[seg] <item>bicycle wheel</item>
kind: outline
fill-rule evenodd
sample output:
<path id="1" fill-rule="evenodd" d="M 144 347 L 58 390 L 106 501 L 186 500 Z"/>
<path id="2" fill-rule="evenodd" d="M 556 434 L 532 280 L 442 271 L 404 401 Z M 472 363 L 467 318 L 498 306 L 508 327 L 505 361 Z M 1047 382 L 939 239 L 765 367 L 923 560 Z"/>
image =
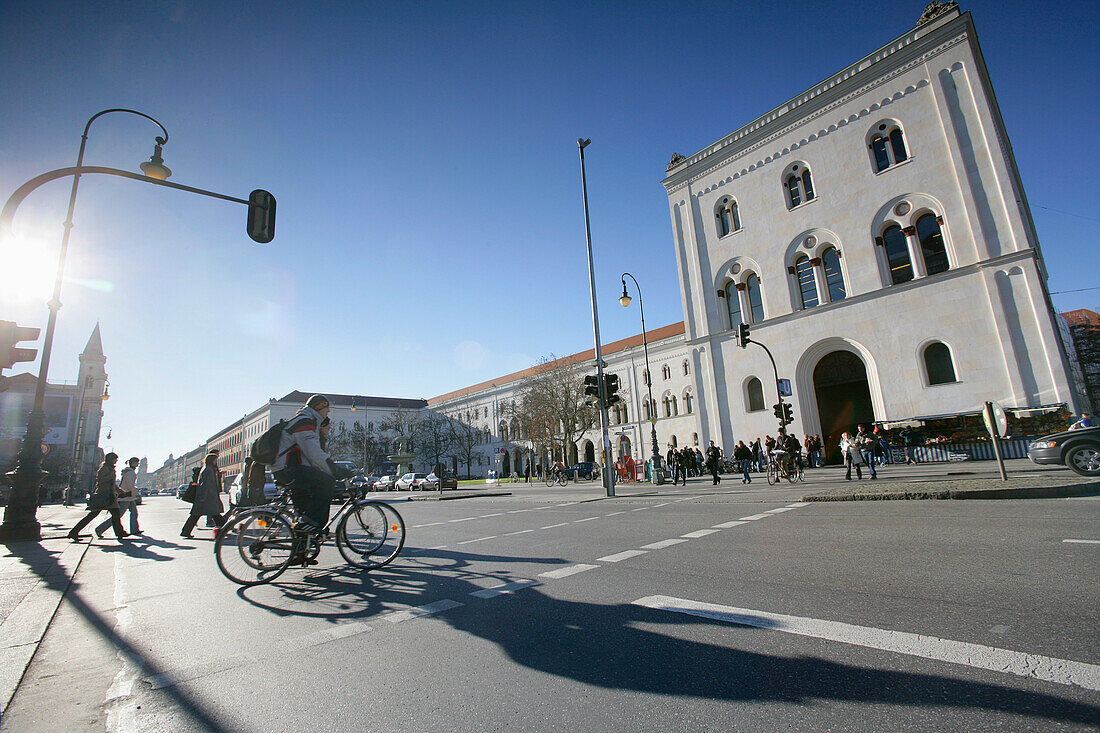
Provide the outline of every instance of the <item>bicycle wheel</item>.
<path id="1" fill-rule="evenodd" d="M 785 468 L 783 471 L 783 476 L 787 479 L 789 483 L 794 483 L 796 479 L 796 469 L 790 468 Z"/>
<path id="2" fill-rule="evenodd" d="M 565 473 L 562 472 L 557 475 L 557 483 L 562 486 L 566 486 L 568 483 L 568 479 Z"/>
<path id="3" fill-rule="evenodd" d="M 243 512 L 219 529 L 214 549 L 218 567 L 227 578 L 242 585 L 248 586 L 271 582 L 286 570 L 294 553 L 296 541 L 290 523 L 279 513 L 263 509 Z"/>
<path id="4" fill-rule="evenodd" d="M 804 469 L 800 463 L 797 467 L 797 480 L 800 482 L 804 482 L 805 478 Z"/>
<path id="5" fill-rule="evenodd" d="M 767 468 L 767 480 L 769 485 L 774 485 L 779 479 L 776 464 L 770 463 Z"/>
<path id="6" fill-rule="evenodd" d="M 361 500 L 349 508 L 338 524 L 336 534 L 337 549 L 348 563 L 364 569 L 380 568 L 390 562 L 401 552 L 405 539 L 405 524 L 399 513 L 389 504 L 378 501 Z"/>
<path id="7" fill-rule="evenodd" d="M 556 481 L 555 476 L 551 473 L 547 472 L 544 479 L 547 487 L 552 487 Z"/>

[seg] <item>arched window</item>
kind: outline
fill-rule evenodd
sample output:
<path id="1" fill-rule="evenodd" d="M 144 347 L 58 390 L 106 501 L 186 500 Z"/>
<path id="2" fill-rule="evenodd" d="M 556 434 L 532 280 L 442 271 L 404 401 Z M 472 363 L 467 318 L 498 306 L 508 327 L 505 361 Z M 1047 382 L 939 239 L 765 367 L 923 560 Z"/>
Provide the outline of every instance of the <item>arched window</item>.
<path id="1" fill-rule="evenodd" d="M 644 419 L 648 421 L 651 419 L 651 415 L 649 402 L 647 400 L 643 400 L 643 409 Z"/>
<path id="2" fill-rule="evenodd" d="M 876 172 L 880 172 L 893 165 L 906 160 L 908 156 L 903 134 L 900 128 L 896 126 L 891 127 L 884 123 L 879 125 L 872 137 L 869 144 L 875 164 Z"/>
<path id="3" fill-rule="evenodd" d="M 665 418 L 672 416 L 670 400 L 666 395 L 663 399 Z"/>
<path id="4" fill-rule="evenodd" d="M 677 439 L 675 435 L 672 435 L 670 439 L 670 443 L 673 449 L 678 447 L 678 443 Z"/>
<path id="5" fill-rule="evenodd" d="M 828 292 L 829 302 L 835 302 L 844 299 L 846 294 L 840 263 L 839 254 L 836 249 L 831 247 L 822 252 L 822 260 Z"/>
<path id="6" fill-rule="evenodd" d="M 882 237 L 888 265 L 890 270 L 892 283 L 896 285 L 913 280 L 913 271 L 905 235 L 899 225 L 892 225 L 884 231 Z"/>
<path id="7" fill-rule="evenodd" d="M 725 297 L 727 304 L 729 318 L 730 328 L 735 330 L 743 321 L 743 317 L 741 309 L 739 294 L 733 282 L 730 282 L 725 291 Z"/>
<path id="8" fill-rule="evenodd" d="M 650 374 L 648 369 L 643 371 L 643 383 L 646 385 L 650 385 Z"/>
<path id="9" fill-rule="evenodd" d="M 670 379 L 671 375 L 671 369 L 667 364 L 662 367 L 662 371 L 663 379 L 666 380 Z"/>
<path id="10" fill-rule="evenodd" d="M 950 267 L 940 226 L 935 215 L 929 213 L 920 217 L 916 223 L 916 230 L 927 274 L 931 275 L 947 271 Z"/>
<path id="11" fill-rule="evenodd" d="M 749 412 L 761 411 L 765 409 L 762 385 L 761 381 L 757 377 L 752 377 L 746 385 L 746 389 Z"/>
<path id="12" fill-rule="evenodd" d="M 625 423 L 629 422 L 628 407 L 624 404 L 620 406 L 622 418 L 620 422 Z"/>
<path id="13" fill-rule="evenodd" d="M 923 355 L 928 382 L 930 386 L 957 382 L 955 371 L 949 347 L 941 342 L 933 342 L 924 349 Z"/>
<path id="14" fill-rule="evenodd" d="M 741 227 L 738 210 L 737 203 L 728 197 L 721 200 L 716 208 L 715 214 L 716 216 L 718 236 L 722 237 L 732 232 L 738 231 Z"/>
<path id="15" fill-rule="evenodd" d="M 745 280 L 746 288 L 750 309 L 751 323 L 758 323 L 764 320 L 764 312 L 762 304 L 762 298 L 759 277 L 754 273 L 747 275 Z"/>
<path id="16" fill-rule="evenodd" d="M 685 406 L 685 410 L 687 414 L 693 414 L 693 400 L 692 395 L 690 391 L 684 393 L 683 398 Z"/>
<path id="17" fill-rule="evenodd" d="M 678 411 L 677 398 L 673 395 L 670 400 L 671 404 L 672 412 L 673 417 L 678 415 Z"/>
<path id="18" fill-rule="evenodd" d="M 803 310 L 819 305 L 814 269 L 809 257 L 801 255 L 794 261 L 794 274 L 798 285 L 801 303 Z"/>
<path id="19" fill-rule="evenodd" d="M 693 433 L 692 436 L 693 444 L 697 446 L 699 442 L 698 433 Z"/>
<path id="20" fill-rule="evenodd" d="M 689 375 L 689 362 L 685 359 L 682 363 L 682 367 L 683 375 L 685 376 Z"/>
<path id="21" fill-rule="evenodd" d="M 811 174 L 809 168 L 803 165 L 794 164 L 783 180 L 789 209 L 811 200 L 815 197 Z"/>

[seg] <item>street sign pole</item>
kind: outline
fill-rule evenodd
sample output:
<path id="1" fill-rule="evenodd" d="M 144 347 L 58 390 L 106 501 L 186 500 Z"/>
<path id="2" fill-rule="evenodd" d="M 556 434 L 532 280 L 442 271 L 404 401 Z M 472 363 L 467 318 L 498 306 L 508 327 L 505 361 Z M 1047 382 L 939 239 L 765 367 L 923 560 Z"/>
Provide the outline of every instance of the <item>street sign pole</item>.
<path id="1" fill-rule="evenodd" d="M 983 418 L 992 441 L 994 452 L 998 465 L 1001 481 L 1007 481 L 1007 475 L 1003 455 L 1001 450 L 1000 441 L 1001 434 L 1007 430 L 1007 423 L 1004 411 L 997 403 L 986 401 L 983 408 Z"/>

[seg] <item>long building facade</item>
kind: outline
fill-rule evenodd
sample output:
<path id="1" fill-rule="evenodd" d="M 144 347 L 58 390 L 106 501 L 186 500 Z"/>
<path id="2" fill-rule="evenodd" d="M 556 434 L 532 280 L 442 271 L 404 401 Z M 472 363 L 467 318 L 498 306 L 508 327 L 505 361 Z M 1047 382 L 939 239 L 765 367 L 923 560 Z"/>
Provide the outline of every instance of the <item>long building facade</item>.
<path id="1" fill-rule="evenodd" d="M 1080 405 L 1046 284 L 1047 275 L 1027 200 L 969 13 L 961 13 L 955 2 L 931 2 L 913 29 L 690 156 L 673 155 L 665 179 L 684 321 L 647 333 L 651 373 L 647 384 L 641 334 L 603 347 L 606 371 L 619 375 L 625 401 L 611 412 L 611 459 L 648 457 L 654 428 L 659 447 L 716 444 L 730 449 L 735 441 L 775 431 L 776 376 L 790 381 L 795 433 L 821 435 L 828 454 L 856 423 L 895 423 L 974 413 L 988 400 L 1022 413 L 1063 405 L 1076 412 Z M 560 456 L 537 456 L 512 408 L 529 369 L 400 408 L 434 412 L 473 426 L 484 435 L 475 465 L 462 466 L 454 456 L 451 468 L 474 475 L 524 470 L 532 460 L 598 460 L 600 433 L 592 430 Z M 298 392 L 259 410 L 206 442 L 230 450 L 234 466 L 243 458 L 242 448 L 281 412 L 297 410 L 309 394 Z M 594 360 L 592 350 L 562 358 L 559 367 Z M 741 348 L 735 337 L 745 323 L 752 342 Z"/>

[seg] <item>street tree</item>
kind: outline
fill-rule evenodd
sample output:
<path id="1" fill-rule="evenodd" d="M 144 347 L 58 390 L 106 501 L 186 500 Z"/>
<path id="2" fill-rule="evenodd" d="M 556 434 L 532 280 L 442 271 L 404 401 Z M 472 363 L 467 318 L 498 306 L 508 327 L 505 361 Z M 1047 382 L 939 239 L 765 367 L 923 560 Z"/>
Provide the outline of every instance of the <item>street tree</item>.
<path id="1" fill-rule="evenodd" d="M 483 437 L 481 429 L 460 420 L 452 420 L 448 423 L 451 434 L 451 453 L 457 461 L 466 465 L 466 476 L 471 475 L 473 457 L 478 454 L 477 446 L 481 444 Z"/>
<path id="2" fill-rule="evenodd" d="M 569 460 L 570 450 L 585 433 L 593 429 L 598 424 L 598 411 L 585 400 L 583 380 L 588 362 L 580 359 L 566 364 L 553 364 L 559 360 L 552 354 L 539 360 L 531 374 L 523 379 L 517 391 L 516 410 L 522 421 L 529 440 L 539 448 L 550 448 L 565 461 Z"/>
<path id="3" fill-rule="evenodd" d="M 417 456 L 428 461 L 434 471 L 442 464 L 442 459 L 449 454 L 453 445 L 453 433 L 451 427 L 452 420 L 444 415 L 428 410 L 414 426 L 413 439 L 417 449 Z"/>

